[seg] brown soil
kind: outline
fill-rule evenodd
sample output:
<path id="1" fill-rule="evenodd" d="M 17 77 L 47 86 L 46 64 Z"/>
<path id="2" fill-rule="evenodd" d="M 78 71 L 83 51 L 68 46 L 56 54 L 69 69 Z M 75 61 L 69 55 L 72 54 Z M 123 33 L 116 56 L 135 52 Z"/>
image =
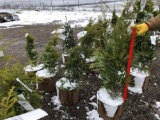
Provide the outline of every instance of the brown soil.
<path id="1" fill-rule="evenodd" d="M 155 118 L 155 114 L 156 114 L 160 115 L 160 111 L 155 107 L 155 103 L 156 101 L 160 101 L 160 81 L 159 83 L 160 77 L 160 47 L 157 47 L 156 52 L 156 58 L 153 62 L 151 73 L 151 77 L 149 81 L 147 90 L 144 91 L 143 94 L 135 94 L 130 92 L 129 91 L 127 100 L 123 105 L 123 111 L 120 120 L 157 120 L 156 116 Z M 84 83 L 80 89 L 79 99 L 77 104 L 69 106 L 70 107 L 64 106 L 63 106 L 58 110 L 54 110 L 56 106 L 52 102 L 51 98 L 56 95 L 56 92 L 51 93 L 47 94 L 43 94 L 42 107 L 43 105 L 42 109 L 46 111 L 48 114 L 48 116 L 40 120 L 86 120 L 87 115 L 86 113 L 94 109 L 93 105 L 89 104 L 89 103 L 93 102 L 97 103 L 97 99 L 95 97 L 91 102 L 90 98 L 94 95 L 95 95 L 98 90 L 102 85 L 102 81 L 101 81 L 97 78 L 96 74 L 91 74 L 93 75 L 85 76 L 83 80 L 83 84 Z M 36 47 L 40 53 L 43 53 L 46 44 L 53 35 L 50 33 L 54 30 L 55 30 L 61 26 L 59 25 L 49 24 L 47 25 L 34 25 L 26 26 L 18 28 L 4 29 L 0 30 L 0 44 L 4 47 L 0 47 L 0 50 L 3 50 L 5 56 L 13 55 L 14 56 L 18 59 L 24 64 L 27 64 L 28 62 L 24 48 L 25 44 L 25 35 L 26 33 L 30 33 L 34 36 L 36 45 Z M 58 47 L 57 45 L 57 50 L 61 51 L 60 46 L 61 48 L 62 40 L 59 40 Z M 77 32 L 83 30 L 82 28 L 78 28 L 80 29 L 75 29 L 74 31 L 75 37 Z M 1 66 L 5 63 L 1 62 L 0 64 Z"/>

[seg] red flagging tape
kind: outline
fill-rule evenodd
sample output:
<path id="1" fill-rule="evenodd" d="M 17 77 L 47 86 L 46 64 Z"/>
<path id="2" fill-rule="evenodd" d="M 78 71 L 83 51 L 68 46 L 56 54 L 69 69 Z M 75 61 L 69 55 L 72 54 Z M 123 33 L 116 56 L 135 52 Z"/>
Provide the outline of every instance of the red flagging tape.
<path id="1" fill-rule="evenodd" d="M 127 78 L 124 88 L 123 98 L 125 102 L 127 98 L 128 86 L 128 78 L 130 75 L 130 71 L 132 60 L 133 51 L 134 47 L 134 43 L 136 34 L 136 28 L 133 28 L 132 31 L 130 43 L 130 47 L 128 60 L 127 69 L 127 75 L 126 80 Z"/>

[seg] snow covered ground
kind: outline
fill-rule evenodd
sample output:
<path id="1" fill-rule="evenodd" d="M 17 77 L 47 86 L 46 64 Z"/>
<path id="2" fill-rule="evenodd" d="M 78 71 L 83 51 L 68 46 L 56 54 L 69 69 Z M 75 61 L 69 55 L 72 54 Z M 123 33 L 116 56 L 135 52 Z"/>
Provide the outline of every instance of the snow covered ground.
<path id="1" fill-rule="evenodd" d="M 10 12 L 18 15 L 20 19 L 19 21 L 13 21 L 4 23 L 0 23 L 0 28 L 10 28 L 14 26 L 15 27 L 21 27 L 24 25 L 42 24 L 54 23 L 58 24 L 62 23 L 62 24 L 66 22 L 66 18 L 67 16 L 67 21 L 72 21 L 71 27 L 84 27 L 88 23 L 90 18 L 94 19 L 92 20 L 96 20 L 101 16 L 102 18 L 102 14 L 105 12 L 107 18 L 111 18 L 112 12 L 111 14 L 111 10 L 115 7 L 112 7 L 115 5 L 117 9 L 116 10 L 118 11 L 122 9 L 122 2 L 114 2 L 116 3 L 111 3 L 105 4 L 110 7 L 107 10 L 104 4 L 101 8 L 101 5 L 96 5 L 92 6 L 86 5 L 88 6 L 82 6 L 78 9 L 77 7 L 72 8 L 70 8 L 74 10 L 64 11 L 57 11 L 47 10 L 43 11 L 25 10 L 16 10 L 0 9 L 0 12 Z M 98 10 L 95 9 L 100 9 Z"/>

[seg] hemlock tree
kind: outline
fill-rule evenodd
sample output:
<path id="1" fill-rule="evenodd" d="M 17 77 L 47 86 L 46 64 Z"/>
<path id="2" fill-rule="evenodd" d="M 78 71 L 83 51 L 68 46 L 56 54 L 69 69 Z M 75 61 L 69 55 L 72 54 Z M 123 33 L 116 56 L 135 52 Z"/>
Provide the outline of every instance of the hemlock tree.
<path id="1" fill-rule="evenodd" d="M 25 36 L 26 40 L 26 44 L 25 48 L 29 61 L 31 65 L 36 65 L 38 61 L 38 53 L 35 48 L 34 41 L 34 39 L 31 35 L 30 36 L 27 32 Z"/>
<path id="2" fill-rule="evenodd" d="M 47 68 L 51 74 L 52 73 L 56 71 L 55 70 L 56 63 L 59 57 L 59 55 L 55 48 L 56 45 L 58 40 L 58 36 L 56 34 L 48 43 L 46 46 L 45 51 L 43 55 L 44 63 L 44 68 Z"/>
<path id="3" fill-rule="evenodd" d="M 66 21 L 65 27 L 64 25 L 65 29 L 64 33 L 66 37 L 63 43 L 63 49 L 65 52 L 70 49 L 76 45 L 76 40 L 74 39 L 73 30 L 67 22 Z"/>

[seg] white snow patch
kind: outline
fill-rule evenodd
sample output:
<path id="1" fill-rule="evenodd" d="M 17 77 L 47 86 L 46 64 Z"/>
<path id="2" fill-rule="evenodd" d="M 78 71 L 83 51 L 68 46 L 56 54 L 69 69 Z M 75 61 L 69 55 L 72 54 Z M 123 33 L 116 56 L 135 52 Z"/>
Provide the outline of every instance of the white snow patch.
<path id="1" fill-rule="evenodd" d="M 155 117 L 159 120 L 160 120 L 160 118 L 158 114 L 155 114 Z"/>
<path id="2" fill-rule="evenodd" d="M 90 98 L 91 101 L 95 98 L 97 97 L 94 95 Z"/>
<path id="3" fill-rule="evenodd" d="M 41 70 L 36 72 L 36 76 L 39 77 L 48 78 L 56 76 L 55 75 L 55 73 L 51 73 L 47 70 L 49 69 L 43 69 Z"/>
<path id="4" fill-rule="evenodd" d="M 128 91 L 129 90 L 132 92 L 141 94 L 142 92 L 142 87 L 145 80 L 145 77 L 136 77 L 135 75 L 134 79 L 135 85 L 134 87 L 128 87 Z"/>
<path id="5" fill-rule="evenodd" d="M 142 77 L 146 77 L 149 76 L 149 72 L 147 72 L 141 71 L 136 68 L 135 69 L 131 68 L 130 70 L 130 74 L 134 76 Z"/>
<path id="6" fill-rule="evenodd" d="M 29 35 L 27 32 L 25 35 L 25 37 L 26 39 Z"/>
<path id="7" fill-rule="evenodd" d="M 53 109 L 58 110 L 60 110 L 61 105 L 62 106 L 58 96 L 55 96 L 51 98 L 53 103 L 55 103 L 53 104 L 57 106 L 57 107 Z"/>
<path id="8" fill-rule="evenodd" d="M 96 108 L 97 108 L 97 103 L 93 102 L 90 102 L 92 103 L 88 103 L 90 104 Z"/>
<path id="9" fill-rule="evenodd" d="M 95 58 L 93 57 L 91 58 L 86 58 L 86 62 L 89 63 L 91 63 L 95 61 Z"/>
<path id="10" fill-rule="evenodd" d="M 97 98 L 104 103 L 104 106 L 107 113 L 107 116 L 112 117 L 114 117 L 114 115 L 119 105 L 121 105 L 123 102 L 123 98 L 122 97 L 118 97 L 114 99 L 110 96 L 105 88 L 100 89 L 97 93 Z"/>
<path id="11" fill-rule="evenodd" d="M 75 82 L 71 82 L 66 78 L 62 78 L 56 82 L 56 87 L 58 88 L 62 88 L 70 90 L 72 90 L 76 88 L 77 88 L 78 84 Z"/>
<path id="12" fill-rule="evenodd" d="M 55 29 L 52 33 L 51 31 L 51 34 L 58 33 L 63 33 L 65 30 L 61 28 L 56 30 Z"/>
<path id="13" fill-rule="evenodd" d="M 160 102 L 156 102 L 156 107 L 160 109 Z"/>
<path id="14" fill-rule="evenodd" d="M 97 110 L 93 109 L 92 111 L 87 112 L 87 116 L 86 119 L 89 120 L 102 120 L 104 119 L 100 118 L 98 113 Z"/>
<path id="15" fill-rule="evenodd" d="M 129 85 L 128 90 L 130 90 L 132 92 L 141 94 L 143 91 L 142 92 L 142 87 L 146 77 L 149 76 L 149 72 L 147 72 L 141 71 L 137 69 L 131 69 L 131 73 L 130 74 L 136 77 L 134 77 L 135 86 L 134 87 L 130 87 Z"/>
<path id="16" fill-rule="evenodd" d="M 152 45 L 156 45 L 156 41 L 158 37 L 158 35 L 153 35 L 155 36 L 150 36 L 151 43 Z"/>
<path id="17" fill-rule="evenodd" d="M 24 68 L 25 71 L 27 72 L 31 72 L 41 70 L 43 68 L 44 64 L 40 64 L 36 66 L 33 66 L 29 65 Z"/>

